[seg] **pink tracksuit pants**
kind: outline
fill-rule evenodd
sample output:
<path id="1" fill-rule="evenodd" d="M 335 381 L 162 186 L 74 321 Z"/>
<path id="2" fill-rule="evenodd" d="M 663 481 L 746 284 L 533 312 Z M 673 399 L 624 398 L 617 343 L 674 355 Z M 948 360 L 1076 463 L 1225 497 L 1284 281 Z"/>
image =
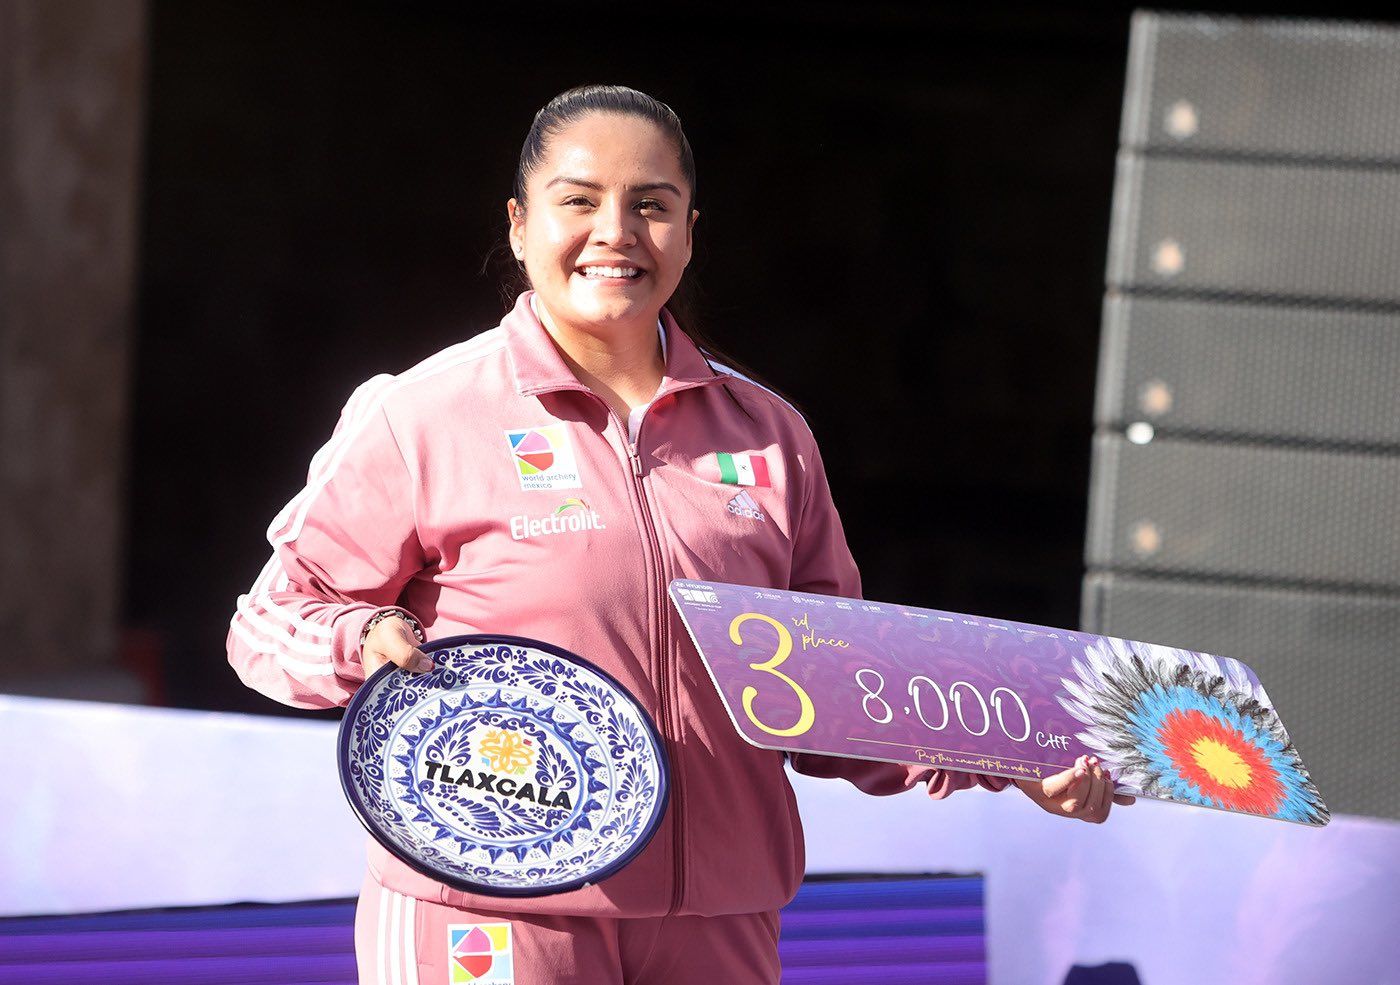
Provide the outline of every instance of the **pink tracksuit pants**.
<path id="1" fill-rule="evenodd" d="M 361 985 L 714 985 L 778 985 L 781 973 L 777 947 L 780 917 L 778 911 L 711 917 L 604 918 L 464 910 L 411 897 L 384 888 L 368 873 L 356 911 L 355 939 Z"/>

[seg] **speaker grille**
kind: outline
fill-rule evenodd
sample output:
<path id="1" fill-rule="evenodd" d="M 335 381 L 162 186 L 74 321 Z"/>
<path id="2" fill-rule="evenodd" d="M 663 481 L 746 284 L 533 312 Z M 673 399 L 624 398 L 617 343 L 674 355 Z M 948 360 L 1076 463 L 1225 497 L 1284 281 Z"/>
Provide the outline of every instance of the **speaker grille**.
<path id="1" fill-rule="evenodd" d="M 1400 314 L 1347 312 L 1334 309 L 1211 303 L 1193 300 L 1113 296 L 1106 301 L 1096 423 L 1117 429 L 1137 421 L 1150 422 L 1165 432 L 1289 441 L 1400 447 Z"/>
<path id="2" fill-rule="evenodd" d="M 1089 565 L 1120 569 L 1293 582 L 1313 582 L 1400 588 L 1400 523 L 1381 519 L 1394 516 L 1400 497 L 1400 456 L 1296 450 L 1220 443 L 1162 440 L 1139 446 L 1114 433 L 1102 433 L 1094 439 Z"/>
<path id="3" fill-rule="evenodd" d="M 1400 816 L 1400 795 L 1375 777 L 1371 762 L 1395 749 L 1398 716 L 1388 705 L 1400 682 L 1400 634 L 1400 453 L 1400 30 L 1357 25 L 1143 14 L 1135 16 L 1109 250 L 1086 551 L 1083 626 L 1091 631 L 1239 657 L 1257 670 L 1332 810 Z"/>
<path id="4" fill-rule="evenodd" d="M 1170 17 L 1144 13 L 1134 16 L 1129 69 L 1129 90 L 1120 139 L 1125 147 L 1163 151 L 1400 162 L 1400 30 L 1318 22 L 1249 22 L 1230 18 Z"/>
<path id="5" fill-rule="evenodd" d="M 1122 152 L 1118 164 L 1109 274 L 1110 285 L 1122 289 L 1150 289 L 1253 296 L 1274 296 L 1382 304 L 1400 304 L 1400 170 L 1333 169 L 1231 161 L 1143 157 Z"/>

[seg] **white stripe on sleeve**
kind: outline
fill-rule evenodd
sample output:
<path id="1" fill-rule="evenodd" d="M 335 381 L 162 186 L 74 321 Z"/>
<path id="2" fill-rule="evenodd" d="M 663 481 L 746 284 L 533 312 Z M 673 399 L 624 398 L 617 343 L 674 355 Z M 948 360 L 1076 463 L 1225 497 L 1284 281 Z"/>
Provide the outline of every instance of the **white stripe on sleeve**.
<path id="1" fill-rule="evenodd" d="M 378 920 L 378 931 L 376 949 L 378 980 L 377 985 L 387 985 L 386 966 L 387 954 L 386 939 L 387 917 L 390 900 L 390 891 L 381 886 L 379 895 Z"/>
<path id="2" fill-rule="evenodd" d="M 401 916 L 404 897 L 395 892 L 391 892 L 392 900 L 392 908 L 391 925 L 388 939 L 389 951 L 388 961 L 390 974 L 390 985 L 403 985 L 401 969 Z"/>
<path id="3" fill-rule="evenodd" d="M 331 669 L 320 665 L 331 657 L 334 632 L 330 627 L 311 622 L 273 600 L 269 591 L 286 591 L 291 582 L 278 557 L 277 548 L 299 536 L 315 498 L 329 482 L 356 439 L 380 409 L 389 392 L 489 354 L 505 346 L 503 334 L 488 333 L 442 351 L 397 378 L 383 373 L 358 387 L 347 403 L 342 425 L 313 457 L 307 485 L 283 507 L 266 532 L 274 553 L 260 573 L 251 592 L 241 597 L 230 625 L 239 639 L 251 645 L 255 653 L 274 654 L 286 668 L 304 673 L 329 674 Z M 284 648 L 317 660 L 314 664 L 283 653 Z M 247 623 L 267 638 L 262 640 L 240 623 Z M 261 609 L 270 619 L 261 618 L 256 610 Z M 297 638 L 306 635 L 322 642 Z"/>
<path id="4" fill-rule="evenodd" d="M 416 950 L 416 897 L 408 896 L 405 901 L 404 930 L 404 969 L 405 985 L 419 985 L 418 972 L 418 960 Z"/>

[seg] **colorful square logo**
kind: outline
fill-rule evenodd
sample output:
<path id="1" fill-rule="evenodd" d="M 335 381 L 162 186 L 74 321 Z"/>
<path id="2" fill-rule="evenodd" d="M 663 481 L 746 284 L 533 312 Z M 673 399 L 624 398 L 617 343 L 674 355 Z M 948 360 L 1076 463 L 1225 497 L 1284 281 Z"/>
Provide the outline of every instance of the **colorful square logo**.
<path id="1" fill-rule="evenodd" d="M 480 924 L 452 925 L 447 926 L 450 976 L 449 981 L 454 985 L 461 983 L 488 983 L 492 985 L 514 985 L 511 927 L 510 923 L 484 923 Z"/>
<path id="2" fill-rule="evenodd" d="M 521 487 L 525 491 L 581 488 L 582 484 L 567 427 L 561 423 L 536 427 L 505 431 L 511 456 L 517 471 Z"/>

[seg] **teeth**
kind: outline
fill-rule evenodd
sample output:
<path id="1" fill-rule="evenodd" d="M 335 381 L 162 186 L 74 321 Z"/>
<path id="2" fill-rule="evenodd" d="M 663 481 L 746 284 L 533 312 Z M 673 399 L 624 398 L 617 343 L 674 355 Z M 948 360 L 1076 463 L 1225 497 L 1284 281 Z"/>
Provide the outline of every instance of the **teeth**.
<path id="1" fill-rule="evenodd" d="M 586 277 L 632 278 L 640 275 L 640 269 L 632 268 L 597 266 L 587 266 L 581 269 Z"/>

